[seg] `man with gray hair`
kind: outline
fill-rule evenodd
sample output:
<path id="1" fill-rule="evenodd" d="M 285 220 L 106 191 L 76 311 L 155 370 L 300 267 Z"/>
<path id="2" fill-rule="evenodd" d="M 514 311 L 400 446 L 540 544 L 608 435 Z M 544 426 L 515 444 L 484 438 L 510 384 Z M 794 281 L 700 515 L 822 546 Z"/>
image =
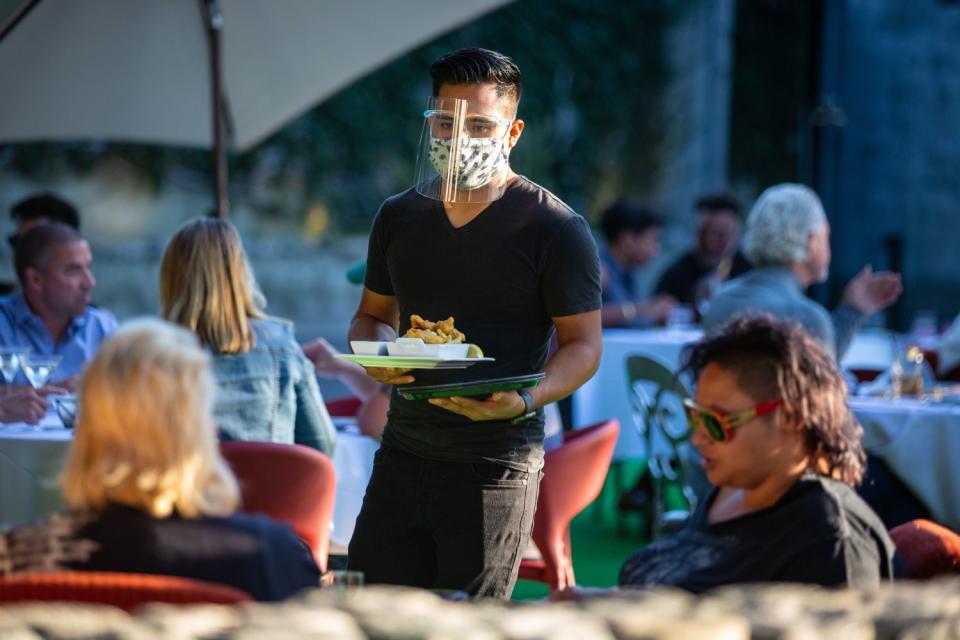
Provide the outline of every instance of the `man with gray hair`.
<path id="1" fill-rule="evenodd" d="M 741 313 L 766 312 L 777 318 L 796 320 L 838 360 L 842 357 L 856 332 L 869 315 L 894 303 L 903 291 L 900 276 L 891 272 L 873 272 L 870 265 L 865 266 L 846 286 L 840 304 L 832 314 L 803 293 L 808 286 L 827 280 L 831 256 L 829 241 L 830 227 L 817 193 L 804 185 L 784 183 L 770 187 L 762 193 L 749 214 L 743 248 L 755 269 L 725 285 L 711 302 L 703 321 L 704 329 L 710 331 Z"/>

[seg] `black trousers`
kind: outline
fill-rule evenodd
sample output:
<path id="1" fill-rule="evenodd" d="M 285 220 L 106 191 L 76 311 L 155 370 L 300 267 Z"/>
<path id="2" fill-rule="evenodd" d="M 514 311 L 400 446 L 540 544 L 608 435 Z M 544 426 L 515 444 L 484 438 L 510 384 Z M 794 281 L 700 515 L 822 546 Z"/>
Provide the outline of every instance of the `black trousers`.
<path id="1" fill-rule="evenodd" d="M 515 583 L 521 557 L 531 534 L 541 474 L 518 471 L 493 463 L 465 463 L 428 460 L 384 445 L 376 454 L 373 472 L 348 550 L 349 569 L 364 571 L 366 582 L 414 586 L 429 589 L 462 590 L 476 597 L 510 598 Z"/>

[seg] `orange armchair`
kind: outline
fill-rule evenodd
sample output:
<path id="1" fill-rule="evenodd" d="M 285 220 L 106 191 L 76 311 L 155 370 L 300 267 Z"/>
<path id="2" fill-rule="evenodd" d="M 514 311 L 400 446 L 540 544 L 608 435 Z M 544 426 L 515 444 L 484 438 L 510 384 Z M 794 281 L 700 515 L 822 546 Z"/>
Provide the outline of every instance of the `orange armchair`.
<path id="1" fill-rule="evenodd" d="M 532 537 L 542 556 L 542 560 L 522 560 L 518 578 L 544 582 L 552 591 L 575 585 L 569 525 L 572 519 L 592 502 L 599 494 L 603 486 L 620 429 L 618 420 L 611 419 L 591 426 L 565 432 L 563 445 L 545 454 L 544 466 Z"/>
<path id="2" fill-rule="evenodd" d="M 942 575 L 960 575 L 960 535 L 947 528 L 928 520 L 916 519 L 893 528 L 889 533 L 895 544 L 903 566 L 904 578 L 922 580 Z"/>
<path id="3" fill-rule="evenodd" d="M 290 525 L 294 532 L 308 544 L 321 571 L 326 570 L 335 493 L 336 477 L 334 465 L 328 457 L 311 448 L 299 445 L 262 442 L 231 441 L 221 443 L 219 449 L 240 482 L 243 512 L 260 513 Z"/>
<path id="4" fill-rule="evenodd" d="M 129 612 L 141 605 L 152 602 L 179 604 L 207 603 L 220 604 L 232 604 L 252 601 L 251 596 L 244 591 L 224 585 L 174 576 L 125 573 L 76 571 L 70 572 L 28 573 L 0 578 L 0 602 L 57 601 L 98 603 L 116 606 Z"/>
<path id="5" fill-rule="evenodd" d="M 328 412 L 331 417 L 356 417 L 362 405 L 362 400 L 354 396 L 344 396 L 325 401 L 325 405 Z"/>

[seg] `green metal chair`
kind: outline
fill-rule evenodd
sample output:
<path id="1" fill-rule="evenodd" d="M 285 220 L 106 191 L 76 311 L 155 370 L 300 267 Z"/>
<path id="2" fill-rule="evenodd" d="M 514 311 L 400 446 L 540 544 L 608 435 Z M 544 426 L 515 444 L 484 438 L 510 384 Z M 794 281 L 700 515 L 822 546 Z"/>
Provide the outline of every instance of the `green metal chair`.
<path id="1" fill-rule="evenodd" d="M 644 473 L 648 474 L 652 495 L 640 509 L 645 515 L 644 523 L 648 539 L 653 540 L 680 529 L 709 486 L 699 465 L 699 455 L 689 442 L 690 433 L 682 403 L 690 394 L 685 384 L 664 364 L 647 356 L 633 355 L 626 358 L 627 382 L 634 424 L 645 444 L 647 463 Z M 666 499 L 666 490 L 669 484 L 678 487 L 687 503 L 686 508 L 669 508 Z"/>

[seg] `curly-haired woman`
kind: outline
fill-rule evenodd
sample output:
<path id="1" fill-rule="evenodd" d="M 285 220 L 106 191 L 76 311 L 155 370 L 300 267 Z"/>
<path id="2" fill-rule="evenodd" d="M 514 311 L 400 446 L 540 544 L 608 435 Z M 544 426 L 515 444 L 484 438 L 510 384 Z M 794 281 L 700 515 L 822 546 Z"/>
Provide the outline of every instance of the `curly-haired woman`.
<path id="1" fill-rule="evenodd" d="M 697 380 L 695 399 L 684 402 L 693 431 L 691 441 L 700 452 L 708 479 L 715 486 L 680 533 L 635 552 L 624 564 L 619 580 L 622 585 L 660 584 L 677 586 L 695 592 L 730 583 L 781 581 L 838 586 L 872 587 L 892 577 L 894 547 L 881 521 L 853 489 L 863 477 L 865 455 L 860 443 L 862 430 L 845 404 L 846 384 L 831 356 L 798 325 L 761 316 L 736 320 L 688 349 L 686 367 Z"/>

